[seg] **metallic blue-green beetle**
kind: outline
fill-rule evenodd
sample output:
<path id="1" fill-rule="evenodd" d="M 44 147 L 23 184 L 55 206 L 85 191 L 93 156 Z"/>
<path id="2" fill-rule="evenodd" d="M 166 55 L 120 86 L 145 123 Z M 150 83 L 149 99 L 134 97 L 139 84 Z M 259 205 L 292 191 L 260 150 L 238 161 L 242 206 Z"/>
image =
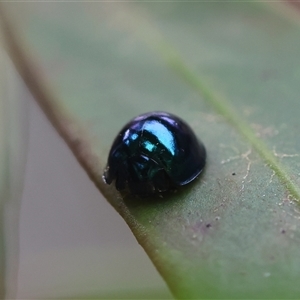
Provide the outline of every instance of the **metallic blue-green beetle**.
<path id="1" fill-rule="evenodd" d="M 125 125 L 115 139 L 111 148 L 103 178 L 107 184 L 111 184 L 114 180 L 117 190 L 122 191 L 127 189 L 131 194 L 138 195 L 148 195 L 165 192 L 187 184 L 196 178 L 204 168 L 206 159 L 206 151 L 204 145 L 197 138 L 189 126 L 182 120 L 178 117 L 168 113 L 162 112 L 152 112 L 138 116 Z"/>

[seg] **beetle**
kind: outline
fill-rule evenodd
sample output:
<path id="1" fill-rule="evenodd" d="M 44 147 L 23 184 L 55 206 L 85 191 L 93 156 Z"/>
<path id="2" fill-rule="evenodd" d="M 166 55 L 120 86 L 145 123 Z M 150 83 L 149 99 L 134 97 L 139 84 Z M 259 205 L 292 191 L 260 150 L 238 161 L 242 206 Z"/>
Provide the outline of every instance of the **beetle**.
<path id="1" fill-rule="evenodd" d="M 132 195 L 145 196 L 166 192 L 187 184 L 194 180 L 202 171 L 205 165 L 206 159 L 206 151 L 204 145 L 196 136 L 188 124 L 178 117 L 169 113 L 157 111 L 140 115 L 128 122 L 121 130 L 115 139 L 110 150 L 106 167 L 103 176 L 104 181 L 109 185 L 115 180 L 116 189 L 120 191 L 128 190 Z"/>

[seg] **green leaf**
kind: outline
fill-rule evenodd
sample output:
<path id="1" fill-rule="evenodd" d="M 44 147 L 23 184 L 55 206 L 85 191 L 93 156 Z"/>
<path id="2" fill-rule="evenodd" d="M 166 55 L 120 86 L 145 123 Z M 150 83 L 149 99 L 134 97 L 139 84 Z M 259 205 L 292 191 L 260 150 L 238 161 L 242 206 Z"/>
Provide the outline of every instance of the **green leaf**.
<path id="1" fill-rule="evenodd" d="M 300 275 L 300 239 L 299 136 L 300 24 L 295 14 L 282 4 L 268 4 L 245 2 L 182 3 L 176 2 L 154 3 L 149 2 L 123 3 L 45 3 L 10 3 L 6 5 L 12 26 L 5 31 L 8 50 L 21 74 L 52 122 L 70 146 L 79 161 L 108 200 L 124 218 L 177 298 L 298 298 L 300 291 L 297 282 Z M 114 188 L 103 183 L 102 175 L 110 145 L 121 126 L 131 118 L 141 113 L 152 110 L 165 110 L 179 115 L 189 123 L 207 147 L 208 159 L 205 172 L 195 183 L 163 199 L 142 199 L 122 198 Z"/>

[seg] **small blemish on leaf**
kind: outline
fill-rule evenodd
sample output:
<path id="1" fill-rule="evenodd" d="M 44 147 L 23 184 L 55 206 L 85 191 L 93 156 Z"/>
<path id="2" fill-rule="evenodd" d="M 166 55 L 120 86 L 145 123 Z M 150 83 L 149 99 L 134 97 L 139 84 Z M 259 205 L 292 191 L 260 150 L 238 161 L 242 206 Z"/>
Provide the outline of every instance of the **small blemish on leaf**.
<path id="1" fill-rule="evenodd" d="M 273 152 L 274 156 L 278 157 L 279 158 L 286 158 L 297 157 L 300 155 L 298 154 L 291 154 L 281 153 L 277 153 L 276 150 L 275 145 L 273 148 Z"/>
<path id="2" fill-rule="evenodd" d="M 211 226 L 212 225 L 208 223 L 207 225 L 206 223 L 206 228 L 210 228 Z"/>
<path id="3" fill-rule="evenodd" d="M 237 174 L 235 173 L 234 171 L 232 174 L 233 176 Z"/>
<path id="4" fill-rule="evenodd" d="M 270 126 L 268 127 L 263 127 L 262 125 L 254 123 L 252 123 L 251 126 L 254 130 L 256 132 L 256 136 L 260 138 L 267 138 L 272 137 L 278 134 L 279 133 L 278 130 L 277 130 Z"/>

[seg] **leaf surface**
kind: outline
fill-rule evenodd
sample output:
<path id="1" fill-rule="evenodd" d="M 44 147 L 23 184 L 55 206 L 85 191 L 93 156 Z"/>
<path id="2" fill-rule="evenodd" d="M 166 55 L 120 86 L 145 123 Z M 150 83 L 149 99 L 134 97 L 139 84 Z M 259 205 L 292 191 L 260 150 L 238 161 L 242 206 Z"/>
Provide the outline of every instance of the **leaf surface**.
<path id="1" fill-rule="evenodd" d="M 299 186 L 300 149 L 299 130 L 300 30 L 299 23 L 282 3 L 277 10 L 277 5 L 245 2 L 203 3 L 139 3 L 11 3 L 6 5 L 7 13 L 13 21 L 10 32 L 6 31 L 8 49 L 23 77 L 53 123 L 70 146 L 79 161 L 109 201 L 124 218 L 166 281 L 174 295 L 179 298 L 291 298 L 299 296 L 300 290 L 296 283 L 300 273 L 300 227 Z M 177 114 L 188 122 L 207 147 L 208 159 L 205 171 L 195 183 L 163 199 L 150 199 L 122 198 L 112 186 L 106 186 L 101 180 L 111 143 L 121 127 L 134 116 L 151 110 L 162 110 Z"/>

